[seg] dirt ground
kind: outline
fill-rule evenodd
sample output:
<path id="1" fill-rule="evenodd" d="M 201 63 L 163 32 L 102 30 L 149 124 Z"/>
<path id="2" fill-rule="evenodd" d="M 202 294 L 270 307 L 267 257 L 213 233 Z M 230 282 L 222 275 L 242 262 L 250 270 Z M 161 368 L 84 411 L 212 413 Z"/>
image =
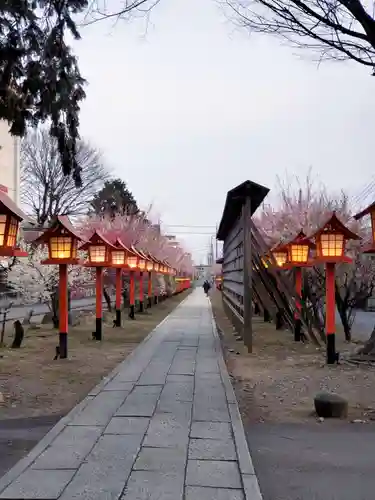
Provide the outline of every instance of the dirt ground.
<path id="1" fill-rule="evenodd" d="M 170 313 L 187 295 L 187 291 L 158 304 L 148 312 L 136 315 L 136 321 L 129 320 L 123 313 L 123 326 L 119 328 L 112 328 L 113 314 L 105 313 L 106 320 L 103 326 L 103 342 L 92 341 L 95 319 L 92 313 L 85 315 L 78 326 L 70 327 L 68 342 L 68 359 L 54 361 L 55 347 L 58 343 L 58 333 L 51 326 L 43 325 L 38 329 L 30 328 L 25 332 L 25 338 L 21 349 L 0 348 L 0 418 L 14 418 L 44 415 L 65 414 L 76 404 L 142 341 L 154 327 Z M 5 343 L 10 346 L 12 339 L 11 332 L 7 332 Z"/>
<path id="2" fill-rule="evenodd" d="M 242 341 L 237 341 L 233 335 L 234 330 L 224 312 L 220 292 L 214 291 L 211 298 L 213 310 L 222 340 L 227 364 L 235 389 L 244 423 L 257 422 L 303 422 L 316 420 L 313 405 L 314 395 L 322 389 L 334 392 L 346 398 L 349 404 L 348 420 L 363 420 L 370 423 L 375 417 L 375 368 L 366 366 L 352 366 L 344 363 L 337 366 L 327 366 L 325 362 L 324 351 L 310 344 L 294 343 L 291 331 L 276 331 L 274 324 L 265 324 L 261 318 L 253 317 L 253 353 L 249 355 Z M 351 348 L 338 339 L 338 350 L 342 352 Z"/>

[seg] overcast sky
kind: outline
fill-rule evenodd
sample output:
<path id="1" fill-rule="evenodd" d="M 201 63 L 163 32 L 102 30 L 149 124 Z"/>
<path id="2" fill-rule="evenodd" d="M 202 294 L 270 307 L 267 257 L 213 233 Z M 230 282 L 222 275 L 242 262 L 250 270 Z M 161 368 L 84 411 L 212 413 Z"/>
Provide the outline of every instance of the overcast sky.
<path id="1" fill-rule="evenodd" d="M 275 188 L 276 176 L 287 172 L 303 176 L 311 165 L 316 178 L 332 189 L 346 189 L 355 196 L 373 176 L 373 155 L 369 145 L 375 134 L 375 80 L 368 71 L 355 64 L 326 63 L 318 67 L 307 52 L 300 53 L 267 36 L 248 36 L 235 30 L 212 0 L 163 0 L 152 15 L 146 36 L 144 23 L 95 24 L 83 30 L 83 40 L 76 44 L 82 72 L 89 82 L 86 101 L 81 112 L 81 134 L 103 151 L 108 164 L 115 174 L 126 181 L 141 206 L 146 207 L 152 202 L 165 225 L 215 226 L 220 220 L 227 191 L 247 179 Z M 206 257 L 210 235 L 178 235 L 198 261 Z M 185 229 L 169 227 L 169 232 L 179 233 Z M 200 230 L 215 233 L 214 227 Z"/>

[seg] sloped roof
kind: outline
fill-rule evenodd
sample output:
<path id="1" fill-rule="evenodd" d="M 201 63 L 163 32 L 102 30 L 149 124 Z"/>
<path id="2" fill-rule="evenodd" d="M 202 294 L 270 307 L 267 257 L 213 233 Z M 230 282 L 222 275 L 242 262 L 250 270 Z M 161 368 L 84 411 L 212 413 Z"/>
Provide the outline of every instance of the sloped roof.
<path id="1" fill-rule="evenodd" d="M 241 214 L 242 208 L 247 198 L 250 198 L 251 208 L 251 214 L 252 216 L 269 192 L 269 188 L 266 187 L 253 182 L 247 179 L 246 181 L 229 191 L 228 191 L 222 217 L 217 234 L 217 240 L 224 241 L 228 233 L 235 222 Z"/>
<path id="2" fill-rule="evenodd" d="M 2 205 L 9 210 L 15 214 L 19 219 L 20 220 L 25 220 L 29 221 L 28 217 L 16 204 L 5 192 L 0 190 L 0 205 Z"/>

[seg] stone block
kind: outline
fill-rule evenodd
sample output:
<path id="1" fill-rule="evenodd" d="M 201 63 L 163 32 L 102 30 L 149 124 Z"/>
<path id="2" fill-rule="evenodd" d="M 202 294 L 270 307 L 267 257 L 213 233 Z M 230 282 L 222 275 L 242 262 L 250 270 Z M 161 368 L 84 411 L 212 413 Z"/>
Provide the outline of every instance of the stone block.
<path id="1" fill-rule="evenodd" d="M 227 407 L 215 408 L 211 408 L 204 404 L 194 404 L 193 411 L 193 421 L 205 421 L 226 422 L 230 422 L 230 418 Z"/>
<path id="2" fill-rule="evenodd" d="M 159 396 L 158 394 L 135 394 L 131 393 L 128 397 L 125 402 L 118 410 L 115 415 L 116 416 L 149 417 L 153 415 Z"/>
<path id="3" fill-rule="evenodd" d="M 127 484 L 124 494 L 121 498 L 121 500 L 182 500 L 183 496 L 183 474 L 177 474 L 152 471 L 133 471 Z"/>
<path id="4" fill-rule="evenodd" d="M 184 475 L 187 457 L 186 456 L 186 450 L 179 448 L 162 448 L 142 447 L 133 468 L 135 470 L 145 470 L 165 472 L 175 472 Z"/>
<path id="5" fill-rule="evenodd" d="M 193 402 L 193 382 L 170 382 L 166 383 L 161 394 L 161 399 L 169 399 L 174 401 L 189 402 Z"/>
<path id="6" fill-rule="evenodd" d="M 222 461 L 196 460 L 188 460 L 186 479 L 186 486 L 196 486 L 220 488 L 234 488 L 241 489 L 242 487 L 240 473 L 236 462 Z"/>
<path id="7" fill-rule="evenodd" d="M 319 392 L 314 398 L 314 404 L 316 412 L 319 417 L 328 418 L 343 418 L 347 417 L 348 411 L 348 403 L 346 399 L 336 394 L 332 393 L 324 392 Z"/>
<path id="8" fill-rule="evenodd" d="M 57 437 L 52 443 L 36 460 L 32 465 L 32 469 L 74 469 L 78 468 L 98 440 L 102 432 L 102 427 L 67 426 Z"/>
<path id="9" fill-rule="evenodd" d="M 0 499 L 31 500 L 31 499 L 50 500 L 54 500 L 58 498 L 61 493 L 71 480 L 76 471 L 77 470 L 48 470 L 48 471 L 32 469 L 27 469 L 0 494 Z"/>
<path id="10" fill-rule="evenodd" d="M 113 415 L 124 401 L 128 394 L 128 391 L 102 391 L 76 416 L 75 416 L 70 425 L 99 426 L 106 426 Z"/>
<path id="11" fill-rule="evenodd" d="M 238 489 L 215 488 L 199 487 L 189 487 L 189 485 L 186 489 L 185 496 L 186 500 L 245 500 L 242 490 Z M 250 496 L 248 500 L 253 500 Z"/>
<path id="12" fill-rule="evenodd" d="M 110 421 L 103 434 L 124 434 L 122 435 L 131 434 L 137 434 L 144 435 L 146 432 L 149 425 L 150 419 L 145 417 L 127 417 L 113 417 Z"/>
<path id="13" fill-rule="evenodd" d="M 245 493 L 245 496 L 246 500 L 262 500 L 262 496 L 259 487 L 257 478 L 255 474 L 251 475 L 243 475 L 243 481 Z"/>
<path id="14" fill-rule="evenodd" d="M 125 382 L 114 379 L 105 385 L 102 390 L 105 391 L 120 391 L 125 393 L 126 392 L 130 393 L 134 386 L 134 382 Z"/>
<path id="15" fill-rule="evenodd" d="M 233 461 L 237 459 L 235 447 L 232 440 L 197 439 L 194 438 L 189 440 L 189 459 L 204 460 L 220 460 Z"/>
<path id="16" fill-rule="evenodd" d="M 171 414 L 165 413 L 167 414 L 155 414 L 151 420 L 150 424 L 143 443 L 144 446 L 157 447 L 180 447 L 187 448 L 188 442 L 189 426 L 186 420 L 181 417 Z"/>
<path id="17" fill-rule="evenodd" d="M 232 438 L 232 431 L 230 423 L 224 422 L 193 422 L 191 427 L 190 434 L 190 438 L 211 439 L 221 439 L 226 440 Z"/>

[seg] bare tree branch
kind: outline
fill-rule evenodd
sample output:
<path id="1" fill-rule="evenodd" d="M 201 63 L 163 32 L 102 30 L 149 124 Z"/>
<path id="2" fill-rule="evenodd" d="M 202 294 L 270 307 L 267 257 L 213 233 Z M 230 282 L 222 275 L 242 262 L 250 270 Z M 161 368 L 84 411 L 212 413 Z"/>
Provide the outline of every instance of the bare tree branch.
<path id="1" fill-rule="evenodd" d="M 366 6 L 359 0 L 219 0 L 231 13 L 232 20 L 240 27 L 255 32 L 266 33 L 283 37 L 297 47 L 311 49 L 319 53 L 319 60 L 329 59 L 344 60 L 351 59 L 363 65 L 374 68 L 375 60 L 375 18 L 365 9 L 371 7 L 371 13 L 374 9 L 374 4 L 369 2 Z"/>
<path id="2" fill-rule="evenodd" d="M 30 131 L 22 142 L 21 147 L 21 202 L 28 207 L 31 215 L 35 217 L 38 224 L 43 225 L 53 217 L 57 215 L 78 215 L 87 212 L 94 196 L 103 186 L 105 181 L 109 179 L 109 173 L 102 163 L 101 154 L 84 141 L 79 141 L 77 148 L 77 160 L 82 180 L 82 186 L 76 189 L 73 177 L 63 175 L 56 142 L 45 129 L 35 131 Z"/>
<path id="3" fill-rule="evenodd" d="M 104 20 L 113 19 L 116 21 L 120 19 L 128 20 L 135 17 L 148 17 L 151 11 L 161 0 L 123 0 L 120 8 L 112 11 L 108 7 L 106 0 L 92 0 L 84 19 L 83 26 L 87 26 Z"/>

